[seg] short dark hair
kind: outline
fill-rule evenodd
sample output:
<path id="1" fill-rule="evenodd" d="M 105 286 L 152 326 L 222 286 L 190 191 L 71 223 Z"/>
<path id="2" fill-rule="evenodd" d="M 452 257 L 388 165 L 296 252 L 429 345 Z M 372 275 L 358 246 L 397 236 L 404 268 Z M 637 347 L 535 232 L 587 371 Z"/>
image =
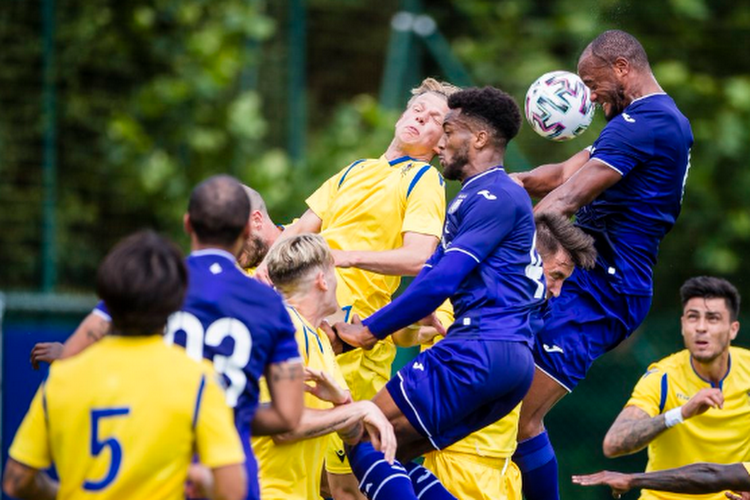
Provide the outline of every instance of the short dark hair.
<path id="1" fill-rule="evenodd" d="M 206 179 L 194 188 L 189 201 L 188 210 L 191 225 L 199 241 L 205 244 L 214 244 L 224 246 L 230 246 L 236 243 L 248 221 L 251 209 L 251 204 L 242 184 L 233 177 L 226 175 L 217 175 Z"/>
<path id="2" fill-rule="evenodd" d="M 730 320 L 733 321 L 737 320 L 740 310 L 740 295 L 736 287 L 726 280 L 722 278 L 707 276 L 701 276 L 688 279 L 680 289 L 680 293 L 683 309 L 689 300 L 696 297 L 705 299 L 724 298 L 730 314 Z"/>
<path id="3" fill-rule="evenodd" d="M 503 147 L 518 134 L 522 121 L 520 109 L 514 99 L 507 93 L 493 87 L 487 86 L 483 88 L 468 88 L 451 94 L 448 98 L 448 106 L 451 110 L 460 108 L 462 115 L 472 118 L 479 119 L 492 128 L 494 132 L 494 139 L 499 146 Z"/>
<path id="4" fill-rule="evenodd" d="M 542 253 L 553 255 L 562 248 L 571 258 L 575 266 L 585 269 L 592 269 L 596 264 L 597 252 L 594 246 L 594 239 L 572 223 L 570 219 L 561 214 L 555 213 L 537 213 L 535 218 L 537 237 L 537 249 Z"/>
<path id="5" fill-rule="evenodd" d="M 644 69 L 649 67 L 648 58 L 644 48 L 636 38 L 628 33 L 620 30 L 610 30 L 604 32 L 591 42 L 587 48 L 593 56 L 604 61 L 609 65 L 613 64 L 618 57 L 623 57 L 636 67 Z"/>
<path id="6" fill-rule="evenodd" d="M 188 277 L 182 254 L 176 245 L 152 231 L 142 231 L 129 236 L 117 244 L 104 259 L 98 269 L 96 283 L 97 293 L 104 302 L 111 317 L 114 334 L 133 336 L 145 336 L 161 333 L 169 315 L 178 310 L 182 305 L 188 281 Z"/>

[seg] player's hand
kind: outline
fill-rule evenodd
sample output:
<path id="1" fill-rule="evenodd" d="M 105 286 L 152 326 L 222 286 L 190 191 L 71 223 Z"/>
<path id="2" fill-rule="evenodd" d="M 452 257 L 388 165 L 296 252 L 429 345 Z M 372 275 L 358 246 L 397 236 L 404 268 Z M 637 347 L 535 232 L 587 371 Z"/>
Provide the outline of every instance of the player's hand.
<path id="1" fill-rule="evenodd" d="M 366 350 L 372 349 L 378 340 L 369 330 L 367 327 L 362 324 L 357 314 L 352 316 L 352 323 L 339 322 L 334 325 L 334 329 L 339 338 L 345 343 L 355 347 L 360 347 Z"/>
<path id="2" fill-rule="evenodd" d="M 323 320 L 320 325 L 319 329 L 323 331 L 329 339 L 334 354 L 338 355 L 343 352 L 343 344 L 341 340 L 333 329 L 333 328 L 327 320 Z"/>
<path id="3" fill-rule="evenodd" d="M 631 489 L 630 482 L 631 478 L 629 474 L 607 471 L 602 471 L 597 473 L 588 475 L 576 475 L 572 476 L 572 483 L 584 486 L 603 485 L 609 486 L 612 490 L 612 494 L 614 498 L 618 499 L 625 493 Z"/>
<path id="4" fill-rule="evenodd" d="M 510 173 L 508 177 L 521 187 L 523 188 L 524 184 L 520 177 L 519 178 L 519 173 Z"/>
<path id="5" fill-rule="evenodd" d="M 334 266 L 341 268 L 348 268 L 354 265 L 351 259 L 349 258 L 351 254 L 349 252 L 341 250 L 331 250 L 332 255 L 334 260 Z"/>
<path id="6" fill-rule="evenodd" d="M 202 464 L 195 463 L 190 465 L 188 472 L 188 479 L 185 488 L 185 494 L 188 499 L 196 499 L 211 498 L 213 491 L 213 475 L 210 469 Z"/>
<path id="7" fill-rule="evenodd" d="M 445 336 L 447 332 L 445 327 L 440 320 L 435 311 L 418 322 L 421 326 L 430 327 L 435 329 L 437 335 Z"/>
<path id="8" fill-rule="evenodd" d="M 719 388 L 705 388 L 697 392 L 686 404 L 682 406 L 682 413 L 683 419 L 688 419 L 706 412 L 710 408 L 723 408 L 724 399 L 723 394 Z"/>
<path id="9" fill-rule="evenodd" d="M 42 343 L 37 343 L 32 349 L 30 357 L 30 361 L 34 370 L 39 369 L 39 362 L 51 363 L 60 358 L 63 348 L 63 344 L 58 342 L 44 342 Z"/>
<path id="10" fill-rule="evenodd" d="M 389 464 L 393 464 L 397 448 L 397 441 L 393 427 L 387 418 L 382 412 L 379 407 L 370 401 L 361 401 L 355 404 L 364 404 L 365 409 L 365 413 L 362 420 L 365 431 L 369 437 L 375 449 L 384 453 L 385 459 Z"/>
<path id="11" fill-rule="evenodd" d="M 305 382 L 313 382 L 314 384 L 305 384 L 305 391 L 324 401 L 330 402 L 336 405 L 346 404 L 352 402 L 350 391 L 343 388 L 335 381 L 331 375 L 324 371 L 305 367 L 304 370 L 304 378 Z"/>
<path id="12" fill-rule="evenodd" d="M 750 500 L 750 492 L 735 492 L 731 491 L 733 492 L 727 492 L 725 493 L 726 497 L 732 500 Z"/>

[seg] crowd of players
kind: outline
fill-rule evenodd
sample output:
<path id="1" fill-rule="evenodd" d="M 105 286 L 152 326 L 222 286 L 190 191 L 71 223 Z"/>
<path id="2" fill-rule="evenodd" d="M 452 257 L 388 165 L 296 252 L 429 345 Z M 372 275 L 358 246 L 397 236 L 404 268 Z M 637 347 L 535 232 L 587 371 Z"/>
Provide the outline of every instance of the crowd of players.
<path id="1" fill-rule="evenodd" d="M 175 246 L 150 231 L 133 235 L 116 246 L 99 267 L 96 289 L 102 300 L 65 344 L 37 344 L 31 362 L 55 360 L 12 444 L 3 482 L 6 493 L 21 498 L 183 498 L 186 480 L 188 496 L 228 499 L 422 499 L 520 499 L 559 499 L 557 461 L 542 418 L 582 380 L 594 360 L 623 341 L 642 323 L 650 306 L 658 245 L 679 216 L 693 139 L 689 123 L 654 78 L 641 43 L 623 31 L 607 31 L 590 43 L 579 57 L 578 72 L 609 121 L 593 145 L 564 162 L 510 175 L 503 169 L 506 147 L 521 128 L 521 111 L 509 95 L 495 88 L 462 89 L 427 78 L 416 90 L 396 125 L 394 139 L 380 158 L 357 160 L 326 181 L 307 199 L 308 211 L 283 229 L 272 222 L 260 194 L 229 176 L 212 177 L 194 188 L 184 220 L 192 251 L 184 262 Z M 686 350 L 651 366 L 604 440 L 605 453 L 613 457 L 650 447 L 649 472 L 632 476 L 607 472 L 574 478 L 580 485 L 610 484 L 617 495 L 634 487 L 695 493 L 750 488 L 747 466 L 703 464 L 664 470 L 710 459 L 725 464 L 750 460 L 745 424 L 750 407 L 749 353 L 729 345 L 738 330 L 739 295 L 731 284 L 717 278 L 694 278 L 682 288 Z M 391 378 L 396 345 L 423 345 L 420 354 Z M 461 181 L 461 190 L 446 208 L 444 179 Z M 401 276 L 416 276 L 404 293 L 392 300 Z M 700 436 L 717 434 L 722 437 L 709 452 Z M 642 498 L 676 498 L 645 489 Z M 45 472 L 53 463 L 61 480 L 52 480 Z M 439 154 L 442 175 L 428 163 Z"/>

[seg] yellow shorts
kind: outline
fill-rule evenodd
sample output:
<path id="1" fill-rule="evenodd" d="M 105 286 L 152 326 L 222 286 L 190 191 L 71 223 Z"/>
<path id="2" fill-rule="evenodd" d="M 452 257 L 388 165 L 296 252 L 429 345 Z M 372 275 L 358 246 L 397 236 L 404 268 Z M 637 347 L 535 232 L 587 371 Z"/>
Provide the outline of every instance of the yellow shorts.
<path id="1" fill-rule="evenodd" d="M 450 451 L 435 451 L 425 455 L 424 466 L 433 472 L 453 495 L 462 500 L 522 500 L 522 486 L 520 469 L 508 458 L 495 458 L 483 457 L 476 455 Z"/>
<path id="2" fill-rule="evenodd" d="M 329 440 L 328 448 L 326 449 L 325 462 L 325 470 L 330 473 L 335 474 L 351 474 L 352 470 L 344 450 L 344 444 L 338 434 L 334 433 Z"/>

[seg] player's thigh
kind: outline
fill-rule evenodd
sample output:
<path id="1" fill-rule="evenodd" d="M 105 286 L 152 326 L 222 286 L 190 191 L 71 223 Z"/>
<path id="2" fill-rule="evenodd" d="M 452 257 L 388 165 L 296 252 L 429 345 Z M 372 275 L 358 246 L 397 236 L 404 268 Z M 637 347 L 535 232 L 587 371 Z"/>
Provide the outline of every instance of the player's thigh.
<path id="1" fill-rule="evenodd" d="M 543 424 L 543 419 L 555 404 L 568 394 L 567 390 L 555 380 L 538 368 L 536 368 L 531 386 L 523 401 L 520 412 L 519 423 L 518 440 L 521 441 L 540 434 L 544 429 Z"/>

